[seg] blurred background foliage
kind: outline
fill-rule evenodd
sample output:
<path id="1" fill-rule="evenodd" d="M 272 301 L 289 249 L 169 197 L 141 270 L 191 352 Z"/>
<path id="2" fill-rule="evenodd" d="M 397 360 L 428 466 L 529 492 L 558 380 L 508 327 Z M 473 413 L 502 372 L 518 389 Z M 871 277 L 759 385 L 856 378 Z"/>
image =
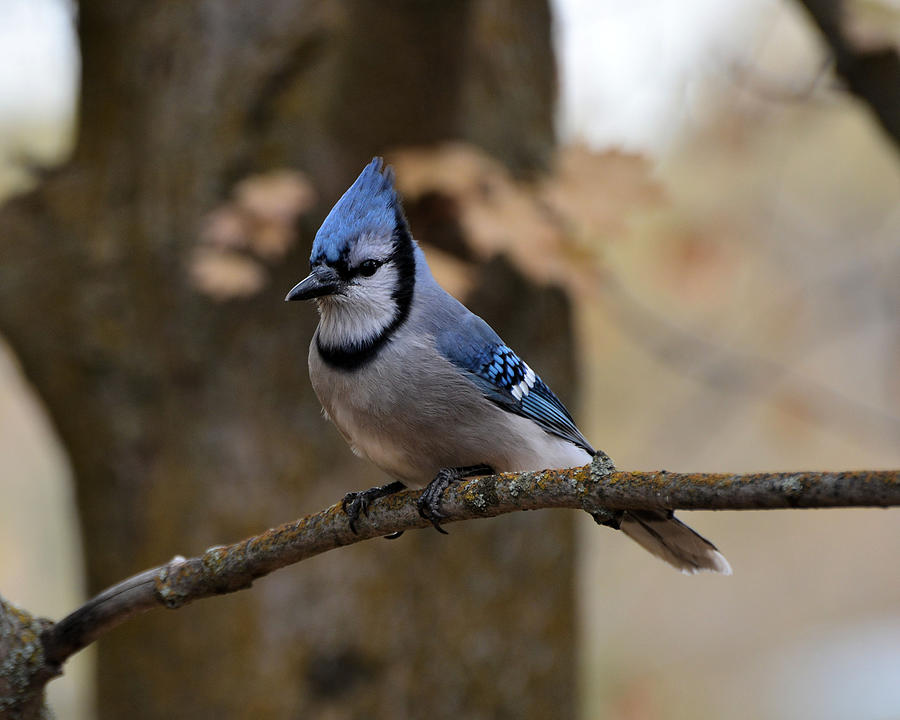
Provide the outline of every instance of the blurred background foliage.
<path id="1" fill-rule="evenodd" d="M 314 33 L 292 62 L 302 65 L 334 44 L 336 102 L 321 111 L 322 95 L 302 90 L 278 96 L 266 111 L 300 118 L 268 134 L 255 159 L 234 165 L 227 183 L 200 209 L 185 265 L 191 287 L 223 308 L 258 295 L 277 297 L 285 257 L 300 278 L 311 231 L 353 170 L 380 151 L 394 164 L 413 226 L 443 283 L 460 297 L 494 310 L 489 319 L 507 337 L 534 312 L 543 312 L 542 334 L 571 312 L 578 394 L 564 388 L 586 434 L 623 468 L 723 471 L 897 467 L 900 461 L 900 153 L 863 103 L 843 90 L 823 43 L 799 4 L 764 0 L 665 2 L 558 0 L 552 4 L 460 3 L 434 22 L 477 25 L 463 46 L 420 32 L 414 3 L 299 4 L 279 12 L 307 13 L 318 29 L 354 19 L 350 34 Z M 579 718 L 900 718 L 900 527 L 898 511 L 846 511 L 691 514 L 689 522 L 717 542 L 736 570 L 733 578 L 682 578 L 622 540 L 578 517 L 575 583 Z M 87 593 L 69 461 L 41 404 L 17 365 L 14 346 L 0 355 L 0 590 L 32 611 L 59 618 Z M 5 196 L 25 192 L 66 158 L 76 139 L 79 56 L 73 8 L 61 0 L 0 0 L 0 188 Z M 847 33 L 862 47 L 900 45 L 900 6 L 890 0 L 847 3 Z M 85 653 L 50 690 L 61 717 L 94 718 L 92 653 Z M 372 86 L 372 77 L 411 73 L 410 63 L 434 79 L 427 109 L 404 110 L 415 77 Z M 369 562 L 452 562 L 442 553 L 465 532 L 456 532 L 438 548 L 431 537 L 405 560 L 385 560 L 397 547 L 374 547 Z M 344 461 L 345 485 L 312 489 L 297 512 L 329 503 L 359 482 L 359 466 Z M 565 334 L 530 339 L 545 350 L 537 368 L 560 363 L 559 378 L 571 374 Z M 555 60 L 518 17 L 552 26 Z M 296 608 L 271 600 L 268 621 L 274 634 Z M 282 513 L 255 511 L 258 523 L 280 523 L 296 509 L 271 498 Z M 226 120 L 241 97 L 225 87 L 215 100 Z M 271 46 L 240 47 L 243 63 L 264 63 Z M 483 561 L 506 585 L 519 583 L 495 555 Z M 240 487 L 224 487 L 218 513 L 240 505 Z M 202 44 L 223 29 L 201 24 L 183 31 Z M 338 657 L 335 678 L 368 672 Z M 130 572 L 166 558 L 150 555 L 146 562 L 122 558 Z M 353 717 L 353 710 L 319 707 L 323 717 Z M 479 715 L 500 718 L 511 707 L 499 702 Z M 247 5 L 234 22 L 254 23 L 258 10 Z M 305 348 L 293 348 L 298 373 L 305 376 Z M 185 554 L 217 540 L 199 533 Z M 494 94 L 506 98 L 496 113 L 484 112 Z M 237 431 L 207 443 L 245 442 Z M 418 717 L 400 702 L 391 717 Z M 391 27 L 395 43 L 367 30 Z M 353 71 L 362 62 L 377 66 L 363 78 Z M 518 292 L 506 305 L 490 294 Z M 543 592 L 540 576 L 522 592 Z M 1 279 L 22 270 L 0 265 Z M 222 135 L 240 133 L 223 120 Z M 521 92 L 531 79 L 541 92 Z M 228 704 L 228 686 L 215 691 Z M 465 583 L 465 565 L 453 576 Z"/>

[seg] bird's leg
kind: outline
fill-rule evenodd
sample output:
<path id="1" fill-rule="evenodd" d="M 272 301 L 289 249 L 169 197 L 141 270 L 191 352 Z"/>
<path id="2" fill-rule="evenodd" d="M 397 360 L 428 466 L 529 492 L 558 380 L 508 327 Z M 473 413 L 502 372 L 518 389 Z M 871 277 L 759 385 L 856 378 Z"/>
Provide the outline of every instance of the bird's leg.
<path id="1" fill-rule="evenodd" d="M 346 493 L 342 501 L 342 509 L 348 517 L 350 529 L 356 534 L 357 532 L 355 524 L 361 514 L 367 515 L 369 504 L 374 500 L 399 492 L 407 487 L 401 482 L 395 481 L 390 483 L 363 491 Z"/>
<path id="2" fill-rule="evenodd" d="M 436 530 L 443 534 L 447 533 L 438 522 L 446 517 L 441 510 L 442 496 L 445 490 L 451 485 L 465 478 L 480 475 L 494 474 L 494 470 L 490 466 L 482 464 L 473 466 L 441 469 L 426 487 L 417 503 L 420 516 L 430 521 Z"/>

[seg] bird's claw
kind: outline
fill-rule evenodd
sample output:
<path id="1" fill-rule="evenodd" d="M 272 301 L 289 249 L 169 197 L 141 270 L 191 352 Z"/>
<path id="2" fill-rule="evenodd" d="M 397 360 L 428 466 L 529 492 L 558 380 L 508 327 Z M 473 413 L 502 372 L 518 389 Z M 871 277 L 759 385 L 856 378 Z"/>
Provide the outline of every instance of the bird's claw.
<path id="1" fill-rule="evenodd" d="M 355 534 L 357 534 L 356 523 L 360 516 L 368 514 L 369 499 L 365 496 L 365 491 L 359 492 L 350 492 L 345 495 L 341 503 L 342 509 L 347 516 L 350 529 Z"/>
<path id="2" fill-rule="evenodd" d="M 456 468 L 444 468 L 440 470 L 422 493 L 417 502 L 418 512 L 421 517 L 431 522 L 432 526 L 439 532 L 443 534 L 449 534 L 440 526 L 440 522 L 448 517 L 441 509 L 443 493 L 449 486 L 467 477 L 485 474 L 490 474 L 494 471 L 487 464 L 468 467 Z"/>
<path id="3" fill-rule="evenodd" d="M 341 506 L 348 519 L 350 530 L 357 535 L 356 523 L 361 515 L 368 515 L 369 504 L 374 500 L 401 491 L 405 486 L 399 482 L 393 482 L 386 485 L 374 487 L 367 490 L 347 493 L 341 501 Z M 399 537 L 399 534 L 395 533 L 389 538 Z"/>
<path id="4" fill-rule="evenodd" d="M 439 532 L 443 534 L 449 534 L 438 524 L 447 516 L 441 511 L 442 496 L 447 487 L 460 479 L 456 472 L 452 469 L 441 469 L 425 489 L 417 502 L 418 512 L 421 517 L 431 522 L 432 526 Z"/>

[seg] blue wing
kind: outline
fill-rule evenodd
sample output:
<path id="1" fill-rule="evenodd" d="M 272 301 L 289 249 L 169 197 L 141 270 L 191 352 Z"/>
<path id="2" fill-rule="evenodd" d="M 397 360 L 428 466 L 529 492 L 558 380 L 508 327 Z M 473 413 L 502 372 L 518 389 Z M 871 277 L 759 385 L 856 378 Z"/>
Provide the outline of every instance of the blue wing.
<path id="1" fill-rule="evenodd" d="M 462 321 L 460 327 L 440 333 L 436 339 L 437 348 L 442 355 L 459 368 L 466 372 L 487 398 L 502 408 L 533 421 L 546 431 L 565 439 L 593 454 L 594 450 L 578 429 L 566 408 L 550 389 L 523 360 L 518 357 L 482 319 L 474 315 L 470 315 Z"/>

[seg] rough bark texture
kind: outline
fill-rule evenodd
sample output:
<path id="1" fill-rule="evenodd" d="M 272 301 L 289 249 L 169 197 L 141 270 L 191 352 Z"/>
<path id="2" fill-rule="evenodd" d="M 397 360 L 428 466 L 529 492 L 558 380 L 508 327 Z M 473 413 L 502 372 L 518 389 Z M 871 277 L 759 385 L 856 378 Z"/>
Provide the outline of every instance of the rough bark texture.
<path id="1" fill-rule="evenodd" d="M 203 220 L 247 173 L 278 166 L 298 167 L 311 175 L 326 207 L 373 153 L 401 144 L 456 137 L 476 139 L 523 172 L 539 168 L 549 155 L 554 79 L 545 1 L 504 8 L 500 1 L 348 3 L 254 0 L 162 2 L 83 0 L 79 7 L 83 62 L 81 126 L 75 155 L 66 167 L 48 174 L 38 190 L 0 209 L 0 323 L 55 422 L 75 468 L 91 592 L 179 553 L 188 554 L 325 506 L 349 490 L 383 480 L 353 457 L 320 413 L 306 376 L 306 350 L 315 322 L 313 310 L 282 304 L 284 293 L 305 271 L 312 218 L 297 247 L 282 261 L 269 261 L 264 288 L 244 299 L 218 303 L 195 289 L 187 272 Z M 252 591 L 170 615 L 148 615 L 117 630 L 98 647 L 100 717 L 300 717 L 563 718 L 573 716 L 573 536 L 569 514 L 516 515 L 455 530 L 450 538 L 419 532 L 393 543 L 368 543 L 266 579 Z M 562 294 L 529 287 L 502 263 L 490 272 L 496 296 L 476 298 L 475 304 L 564 396 L 572 397 L 568 306 Z M 524 289 L 530 297 L 528 321 L 513 322 Z M 499 132 L 496 118 L 517 117 Z M 483 92 L 486 77 L 497 91 Z"/>
<path id="2" fill-rule="evenodd" d="M 375 501 L 351 530 L 341 503 L 230 545 L 215 546 L 196 558 L 177 556 L 164 565 L 144 571 L 109 587 L 56 623 L 32 618 L 28 613 L 0 599 L 0 720 L 31 720 L 46 712 L 41 702 L 44 683 L 58 674 L 68 658 L 122 623 L 154 608 L 180 609 L 198 600 L 248 589 L 254 582 L 274 571 L 328 551 L 404 531 L 431 528 L 431 524 L 418 513 L 417 502 L 423 492 L 405 490 Z M 750 509 L 851 507 L 888 507 L 900 505 L 900 470 L 729 474 L 728 473 L 617 472 L 610 458 L 599 451 L 590 463 L 582 467 L 473 478 L 448 487 L 443 499 L 444 522 L 492 517 L 518 511 L 553 508 L 586 509 L 600 525 L 618 524 L 622 510 L 653 508 Z"/>
<path id="3" fill-rule="evenodd" d="M 601 452 L 587 466 L 477 478 L 448 487 L 442 505 L 446 522 L 491 517 L 517 511 L 554 508 L 585 509 L 599 524 L 616 526 L 623 510 L 655 508 L 748 509 L 900 506 L 900 471 L 876 471 L 727 474 L 616 471 L 610 459 Z M 177 609 L 202 598 L 244 590 L 265 575 L 322 553 L 389 534 L 432 527 L 417 511 L 421 491 L 406 490 L 375 501 L 351 530 L 341 503 L 295 521 L 290 522 L 230 545 L 212 547 L 201 556 L 187 559 L 178 555 L 165 565 L 137 574 L 107 589 L 42 632 L 43 662 L 50 668 L 62 666 L 66 659 L 121 623 L 153 608 Z M 0 690 L 5 678 L 0 665 Z M 5 696 L 0 692 L 0 708 Z"/>
<path id="4" fill-rule="evenodd" d="M 43 720 L 50 717 L 44 702 L 44 687 L 53 674 L 47 670 L 41 638 L 41 632 L 50 623 L 33 617 L 26 611 L 7 601 L 0 595 L 0 720 Z"/>

